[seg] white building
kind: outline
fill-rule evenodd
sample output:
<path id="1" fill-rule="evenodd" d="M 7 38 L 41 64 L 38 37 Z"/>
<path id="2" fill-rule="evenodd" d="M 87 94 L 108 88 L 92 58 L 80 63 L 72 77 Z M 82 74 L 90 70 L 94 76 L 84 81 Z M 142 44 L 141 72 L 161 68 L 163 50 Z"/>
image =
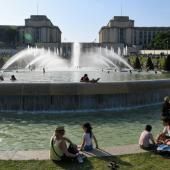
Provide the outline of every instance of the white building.
<path id="1" fill-rule="evenodd" d="M 135 27 L 134 20 L 129 19 L 129 17 L 127 16 L 116 16 L 112 19 L 111 19 L 107 25 L 107 26 L 102 27 L 99 33 L 99 41 L 100 43 L 109 44 L 123 44 L 126 46 L 132 47 L 133 45 L 137 46 L 141 46 L 141 48 L 147 48 L 150 44 L 155 35 L 160 32 L 165 32 L 170 31 L 170 27 Z"/>
<path id="2" fill-rule="evenodd" d="M 25 44 L 31 44 L 33 45 L 37 43 L 61 43 L 61 31 L 59 28 L 59 27 L 53 25 L 52 23 L 46 16 L 42 15 L 31 15 L 31 17 L 27 19 L 25 19 L 25 26 L 18 27 L 18 34 L 19 43 L 20 45 Z"/>

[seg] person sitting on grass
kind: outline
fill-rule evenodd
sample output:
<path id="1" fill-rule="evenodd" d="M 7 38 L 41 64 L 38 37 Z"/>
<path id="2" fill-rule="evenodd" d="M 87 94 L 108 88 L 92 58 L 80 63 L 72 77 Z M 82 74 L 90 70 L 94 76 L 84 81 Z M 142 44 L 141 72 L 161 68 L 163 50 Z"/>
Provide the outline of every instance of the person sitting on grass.
<path id="1" fill-rule="evenodd" d="M 83 74 L 85 75 L 80 79 L 80 82 L 91 83 L 96 83 L 101 79 L 99 78 L 90 80 L 87 74 Z"/>
<path id="2" fill-rule="evenodd" d="M 166 122 L 165 125 L 165 126 L 163 130 L 163 134 L 167 137 L 165 138 L 169 138 L 170 140 L 170 120 L 169 119 L 164 121 Z"/>
<path id="3" fill-rule="evenodd" d="M 81 145 L 80 150 L 83 151 L 83 150 L 86 151 L 92 151 L 93 149 L 93 143 L 92 139 L 93 141 L 93 138 L 97 149 L 98 147 L 98 143 L 96 138 L 92 131 L 92 127 L 91 127 L 90 123 L 85 123 L 83 126 L 84 133 L 83 136 L 83 141 Z"/>
<path id="4" fill-rule="evenodd" d="M 166 144 L 170 145 L 170 120 L 169 119 L 165 119 L 163 122 L 164 128 L 162 133 L 158 135 L 157 140 L 157 144 Z"/>
<path id="5" fill-rule="evenodd" d="M 151 134 L 152 126 L 150 125 L 146 125 L 145 129 L 141 134 L 139 140 L 139 144 L 142 149 L 148 150 L 152 150 L 156 149 L 156 146 L 152 133 Z"/>
<path id="6" fill-rule="evenodd" d="M 64 127 L 57 127 L 55 131 L 55 134 L 52 136 L 50 144 L 50 158 L 53 162 L 62 161 L 68 160 L 77 159 L 79 163 L 83 163 L 83 161 L 79 152 L 76 145 L 71 142 L 72 141 L 65 137 L 64 138 L 65 131 Z M 69 145 L 69 147 L 67 147 L 67 142 Z"/>

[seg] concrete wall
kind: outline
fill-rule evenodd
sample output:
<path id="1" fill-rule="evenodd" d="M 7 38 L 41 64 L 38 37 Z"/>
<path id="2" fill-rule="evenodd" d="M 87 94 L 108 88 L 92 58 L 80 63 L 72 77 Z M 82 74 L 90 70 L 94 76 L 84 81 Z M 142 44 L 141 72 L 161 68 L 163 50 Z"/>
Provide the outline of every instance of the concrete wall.
<path id="1" fill-rule="evenodd" d="M 44 112 L 56 111 L 88 110 L 119 109 L 154 104 L 159 103 L 163 101 L 163 97 L 170 94 L 170 80 L 160 80 L 158 81 L 145 81 L 129 82 L 107 83 L 92 84 L 82 83 L 55 84 L 20 84 L 16 83 L 10 84 L 0 84 L 0 111 L 2 112 L 15 111 L 13 112 L 22 111 L 29 111 L 33 112 L 40 111 Z"/>
<path id="2" fill-rule="evenodd" d="M 45 83 L 29 83 L 31 84 L 25 83 L 24 84 L 18 83 L 4 83 L 0 84 L 0 95 L 8 95 L 12 96 L 19 95 L 37 96 L 50 95 L 98 95 L 110 94 L 108 95 L 114 94 L 125 93 L 144 93 L 150 91 L 156 91 L 166 89 L 170 90 L 170 80 L 156 80 L 152 81 L 134 81 L 124 82 L 104 83 L 99 83 L 95 84 L 89 83 L 61 83 L 57 84 Z"/>

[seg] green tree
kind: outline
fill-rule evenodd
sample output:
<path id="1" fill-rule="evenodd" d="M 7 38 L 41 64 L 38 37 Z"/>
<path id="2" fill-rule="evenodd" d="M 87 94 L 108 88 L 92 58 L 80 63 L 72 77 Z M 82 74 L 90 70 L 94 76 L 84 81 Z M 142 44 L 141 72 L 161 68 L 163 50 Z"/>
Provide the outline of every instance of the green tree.
<path id="1" fill-rule="evenodd" d="M 3 45 L 3 43 L 7 45 L 15 45 L 15 44 L 17 37 L 17 32 L 16 27 L 5 27 L 3 28 L 4 27 L 0 28 L 0 41 Z"/>
<path id="2" fill-rule="evenodd" d="M 154 39 L 153 39 L 151 43 L 150 48 L 159 49 L 170 49 L 170 31 L 166 32 L 161 32 L 157 34 L 156 35 Z"/>
<path id="3" fill-rule="evenodd" d="M 164 70 L 169 71 L 170 71 L 170 56 L 169 54 L 165 60 L 164 66 Z"/>
<path id="4" fill-rule="evenodd" d="M 154 70 L 154 65 L 151 58 L 152 57 L 148 57 L 146 64 L 146 68 L 150 70 Z"/>
<path id="5" fill-rule="evenodd" d="M 4 64 L 5 63 L 3 58 L 1 56 L 0 61 L 0 67 L 1 69 Z"/>
<path id="6" fill-rule="evenodd" d="M 134 69 L 139 69 L 140 71 L 141 67 L 141 64 L 138 56 L 137 56 L 134 63 Z"/>

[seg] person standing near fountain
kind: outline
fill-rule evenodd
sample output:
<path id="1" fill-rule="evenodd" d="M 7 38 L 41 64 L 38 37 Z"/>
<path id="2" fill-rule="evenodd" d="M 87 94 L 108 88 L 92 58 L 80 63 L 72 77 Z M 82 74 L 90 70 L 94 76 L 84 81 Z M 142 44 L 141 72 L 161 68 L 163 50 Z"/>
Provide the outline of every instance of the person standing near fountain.
<path id="1" fill-rule="evenodd" d="M 43 74 L 47 73 L 46 72 L 45 68 L 43 66 Z"/>
<path id="2" fill-rule="evenodd" d="M 169 96 L 166 96 L 164 99 L 164 103 L 162 107 L 162 110 L 161 119 L 165 120 L 166 119 L 170 119 L 170 100 Z"/>

